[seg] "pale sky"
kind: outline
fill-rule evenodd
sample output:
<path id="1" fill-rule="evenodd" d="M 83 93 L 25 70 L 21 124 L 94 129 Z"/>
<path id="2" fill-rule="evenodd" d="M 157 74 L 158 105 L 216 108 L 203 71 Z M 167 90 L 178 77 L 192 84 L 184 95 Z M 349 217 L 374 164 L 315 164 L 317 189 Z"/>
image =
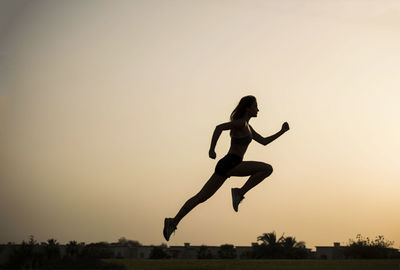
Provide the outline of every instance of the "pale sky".
<path id="1" fill-rule="evenodd" d="M 273 231 L 305 241 L 308 248 L 340 242 L 345 244 L 359 233 L 370 238 L 380 235 L 395 242 L 394 247 L 400 248 L 400 168 L 398 161 L 400 130 L 400 75 L 400 3 L 396 1 L 85 1 L 38 1 L 1 1 L 0 26 L 0 228 L 0 243 L 26 241 L 31 234 L 40 242 L 53 237 L 62 243 L 74 240 L 87 242 L 116 241 L 123 236 L 147 245 L 165 242 L 162 232 L 164 218 L 174 216 L 186 200 L 198 192 L 213 173 L 217 161 L 228 152 L 229 132 L 222 133 L 216 148 L 217 160 L 209 159 L 208 151 L 215 126 L 226 121 L 242 96 L 252 94 L 258 99 L 259 114 L 249 122 L 257 132 L 264 136 L 273 135 L 286 120 L 292 129 L 266 148 L 253 140 L 243 160 L 265 161 L 273 166 L 274 173 L 247 194 L 237 213 L 232 210 L 230 189 L 245 184 L 246 177 L 231 177 L 214 196 L 196 208 L 183 219 L 168 245 L 181 245 L 186 242 L 196 245 L 250 245 L 261 234 Z"/>

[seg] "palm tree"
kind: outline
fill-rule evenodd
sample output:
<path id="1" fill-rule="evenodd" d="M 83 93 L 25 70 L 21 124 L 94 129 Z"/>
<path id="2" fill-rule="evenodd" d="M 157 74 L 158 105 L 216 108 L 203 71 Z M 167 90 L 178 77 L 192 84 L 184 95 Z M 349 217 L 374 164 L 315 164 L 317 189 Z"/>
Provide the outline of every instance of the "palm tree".
<path id="1" fill-rule="evenodd" d="M 265 233 L 257 238 L 257 241 L 262 241 L 262 244 L 267 246 L 274 247 L 281 245 L 281 244 L 284 240 L 283 234 L 277 241 L 277 237 L 275 231 L 274 231 L 270 233 Z"/>
<path id="2" fill-rule="evenodd" d="M 295 238 L 291 236 L 285 237 L 283 233 L 279 238 L 276 235 L 275 231 L 269 233 L 265 233 L 257 238 L 258 241 L 262 241 L 262 245 L 253 247 L 253 256 L 256 258 L 305 258 L 307 254 L 306 253 L 305 244 L 303 241 L 297 242 Z"/>
<path id="3" fill-rule="evenodd" d="M 307 253 L 305 247 L 305 242 L 302 241 L 298 242 L 296 241 L 295 237 L 287 236 L 289 237 L 284 237 L 283 242 L 282 240 L 282 245 L 285 258 L 303 258 L 307 257 Z"/>
<path id="4" fill-rule="evenodd" d="M 302 241 L 298 242 L 297 242 L 295 237 L 287 236 L 289 237 L 284 237 L 282 242 L 282 246 L 285 248 L 305 248 L 305 242 Z"/>
<path id="5" fill-rule="evenodd" d="M 255 255 L 253 255 L 257 258 L 280 258 L 282 254 L 282 243 L 284 238 L 283 235 L 278 238 L 277 237 L 275 231 L 269 233 L 265 233 L 257 238 L 258 241 L 262 241 L 262 244 L 256 248 L 255 249 Z"/>

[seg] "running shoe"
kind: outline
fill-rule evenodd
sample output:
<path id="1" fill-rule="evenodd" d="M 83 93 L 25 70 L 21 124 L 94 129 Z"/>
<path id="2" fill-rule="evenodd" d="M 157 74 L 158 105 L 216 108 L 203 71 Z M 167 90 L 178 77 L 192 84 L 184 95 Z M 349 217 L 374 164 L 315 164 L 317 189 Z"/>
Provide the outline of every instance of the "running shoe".
<path id="1" fill-rule="evenodd" d="M 163 234 L 166 240 L 169 241 L 170 235 L 178 228 L 174 225 L 173 224 L 173 218 L 165 218 L 164 223 L 164 225 Z"/>
<path id="2" fill-rule="evenodd" d="M 238 213 L 238 206 L 241 201 L 245 198 L 243 195 L 240 195 L 240 189 L 238 188 L 232 188 L 231 191 L 232 195 L 232 199 L 233 207 L 236 213 L 237 211 Z"/>

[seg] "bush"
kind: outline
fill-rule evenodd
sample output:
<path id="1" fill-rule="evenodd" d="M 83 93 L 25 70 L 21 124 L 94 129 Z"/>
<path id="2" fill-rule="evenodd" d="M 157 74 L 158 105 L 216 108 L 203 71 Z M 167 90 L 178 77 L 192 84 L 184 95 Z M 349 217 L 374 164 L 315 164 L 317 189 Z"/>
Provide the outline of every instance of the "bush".
<path id="1" fill-rule="evenodd" d="M 345 257 L 353 259 L 379 259 L 390 258 L 393 251 L 391 247 L 394 243 L 391 241 L 386 241 L 383 236 L 377 236 L 373 242 L 368 238 L 363 238 L 359 233 L 355 240 L 350 239 L 348 247 L 345 252 Z"/>

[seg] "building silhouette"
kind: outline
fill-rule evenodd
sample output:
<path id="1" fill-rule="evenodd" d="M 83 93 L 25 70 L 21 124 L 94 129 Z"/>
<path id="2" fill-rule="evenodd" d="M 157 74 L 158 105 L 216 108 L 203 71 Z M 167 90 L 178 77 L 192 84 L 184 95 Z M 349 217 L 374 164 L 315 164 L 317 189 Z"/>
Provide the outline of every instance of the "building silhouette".
<path id="1" fill-rule="evenodd" d="M 345 259 L 345 251 L 347 247 L 345 246 L 340 246 L 340 243 L 335 241 L 333 246 L 316 246 L 316 251 L 315 255 L 317 259 L 330 259 L 328 260 L 337 259 Z"/>

